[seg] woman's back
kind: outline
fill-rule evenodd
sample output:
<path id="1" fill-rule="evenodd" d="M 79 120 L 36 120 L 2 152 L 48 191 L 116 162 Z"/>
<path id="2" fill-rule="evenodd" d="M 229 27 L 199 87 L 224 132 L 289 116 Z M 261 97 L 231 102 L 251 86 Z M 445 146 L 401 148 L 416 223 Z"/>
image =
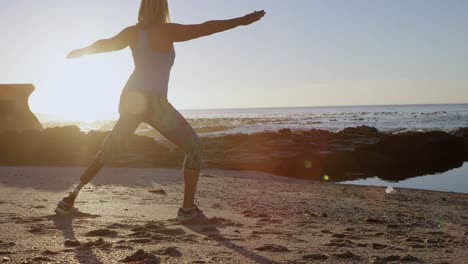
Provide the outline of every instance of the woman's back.
<path id="1" fill-rule="evenodd" d="M 146 94 L 155 94 L 163 96 L 167 96 L 168 85 L 170 76 L 170 72 L 175 60 L 175 52 L 172 46 L 172 43 L 165 43 L 164 36 L 155 31 L 142 28 L 143 27 L 135 27 L 136 33 L 136 41 L 133 47 L 131 46 L 132 53 L 135 65 L 135 69 L 126 86 L 125 89 L 135 89 L 143 92 Z M 168 44 L 170 44 L 168 52 L 167 50 Z"/>

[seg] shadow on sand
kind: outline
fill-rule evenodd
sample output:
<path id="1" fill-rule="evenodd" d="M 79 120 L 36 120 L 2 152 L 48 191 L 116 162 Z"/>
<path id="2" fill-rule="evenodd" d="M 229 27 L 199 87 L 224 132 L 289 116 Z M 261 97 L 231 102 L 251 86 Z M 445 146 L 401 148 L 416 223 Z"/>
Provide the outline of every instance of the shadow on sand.
<path id="1" fill-rule="evenodd" d="M 224 223 L 226 220 L 222 218 L 213 217 L 199 222 L 190 222 L 181 224 L 192 231 L 208 239 L 217 241 L 221 245 L 250 260 L 254 262 L 263 264 L 270 263 L 279 263 L 264 256 L 258 254 L 250 249 L 248 249 L 235 243 L 230 239 L 223 235 L 219 229 L 227 227 L 228 223 Z M 223 259 L 213 260 L 223 262 L 225 261 Z M 232 261 L 232 259 L 228 259 L 227 262 Z"/>
<path id="2" fill-rule="evenodd" d="M 73 227 L 73 223 L 74 219 L 81 218 L 95 218 L 100 216 L 77 212 L 72 215 L 64 216 L 55 215 L 48 217 L 53 223 L 56 228 L 61 231 L 64 238 L 64 244 L 68 247 L 70 251 L 74 251 L 76 260 L 80 263 L 87 263 L 100 264 L 104 263 L 99 260 L 99 259 L 94 253 L 93 249 L 88 247 L 83 247 L 79 245 L 81 244 L 76 237 Z"/>

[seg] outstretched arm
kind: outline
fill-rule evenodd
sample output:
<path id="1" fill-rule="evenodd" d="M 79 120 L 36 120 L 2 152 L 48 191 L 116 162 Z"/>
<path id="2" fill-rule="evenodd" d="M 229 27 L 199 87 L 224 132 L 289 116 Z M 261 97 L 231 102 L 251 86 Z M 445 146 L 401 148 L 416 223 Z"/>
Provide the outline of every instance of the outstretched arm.
<path id="1" fill-rule="evenodd" d="M 71 51 L 66 58 L 72 59 L 70 58 L 78 58 L 85 55 L 89 55 L 99 53 L 104 53 L 108 52 L 117 51 L 125 48 L 129 45 L 131 37 L 132 27 L 130 27 L 125 29 L 115 36 L 109 39 L 104 39 L 96 41 L 95 43 L 89 46 L 84 48 Z"/>
<path id="2" fill-rule="evenodd" d="M 262 10 L 263 11 L 257 11 L 242 17 L 232 19 L 228 20 L 222 20 L 210 21 L 200 24 L 195 25 L 167 24 L 163 29 L 166 33 L 170 40 L 174 42 L 180 42 L 187 41 L 210 35 L 228 30 L 244 25 L 249 25 L 260 20 L 266 13 Z"/>

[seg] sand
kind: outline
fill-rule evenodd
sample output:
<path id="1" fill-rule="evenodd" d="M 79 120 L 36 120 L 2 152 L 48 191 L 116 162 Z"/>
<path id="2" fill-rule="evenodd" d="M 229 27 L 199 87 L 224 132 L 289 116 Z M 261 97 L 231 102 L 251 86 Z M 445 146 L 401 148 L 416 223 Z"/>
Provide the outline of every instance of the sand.
<path id="1" fill-rule="evenodd" d="M 257 172 L 243 172 L 220 170 L 204 170 L 200 181 L 197 202 L 210 219 L 201 223 L 179 224 L 174 220 L 182 197 L 182 182 L 181 171 L 177 169 L 140 169 L 120 168 L 103 170 L 90 186 L 84 188 L 76 204 L 79 211 L 73 216 L 55 216 L 53 211 L 57 203 L 78 180 L 82 168 L 16 167 L 2 167 L 0 171 L 0 261 L 15 263 L 262 263 L 464 263 L 468 257 L 468 195 L 451 193 L 398 189 L 395 193 L 387 194 L 384 187 L 363 187 L 290 179 Z"/>

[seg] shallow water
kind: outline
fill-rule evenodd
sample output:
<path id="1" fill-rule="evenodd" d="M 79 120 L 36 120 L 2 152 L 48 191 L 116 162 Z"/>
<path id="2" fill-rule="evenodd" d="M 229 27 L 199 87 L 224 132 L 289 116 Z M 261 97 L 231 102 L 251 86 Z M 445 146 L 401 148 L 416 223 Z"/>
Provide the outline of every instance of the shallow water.
<path id="1" fill-rule="evenodd" d="M 352 181 L 341 182 L 341 184 L 366 185 L 367 186 L 388 186 L 400 188 L 406 188 L 427 190 L 462 193 L 468 193 L 468 162 L 465 162 L 462 167 L 458 168 L 439 174 L 422 176 L 405 180 L 398 182 L 389 182 L 382 180 L 377 177 L 371 178 Z"/>

